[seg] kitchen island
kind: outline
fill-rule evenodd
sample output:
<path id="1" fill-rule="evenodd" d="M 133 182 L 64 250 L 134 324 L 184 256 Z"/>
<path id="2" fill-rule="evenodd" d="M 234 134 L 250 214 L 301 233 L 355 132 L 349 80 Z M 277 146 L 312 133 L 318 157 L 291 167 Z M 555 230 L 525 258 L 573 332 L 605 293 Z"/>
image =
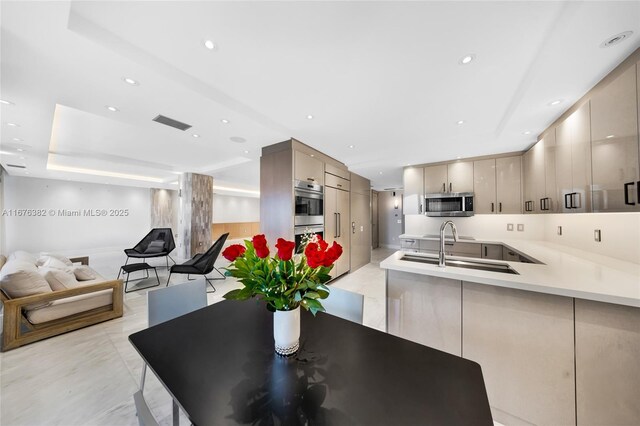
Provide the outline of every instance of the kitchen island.
<path id="1" fill-rule="evenodd" d="M 444 268 L 415 260 L 421 256 L 433 259 L 434 255 L 416 250 L 398 251 L 380 264 L 386 271 L 387 312 L 387 332 L 476 361 L 482 366 L 495 420 L 505 424 L 640 424 L 640 265 L 543 242 L 520 240 L 503 241 L 474 241 L 475 244 L 503 245 L 536 263 L 490 260 L 486 262 L 506 265 L 517 273 L 505 273 L 448 266 Z M 400 237 L 429 245 L 432 237 L 404 235 Z M 479 262 L 486 260 L 461 256 L 447 258 Z M 402 260 L 405 253 L 415 251 L 412 261 Z"/>

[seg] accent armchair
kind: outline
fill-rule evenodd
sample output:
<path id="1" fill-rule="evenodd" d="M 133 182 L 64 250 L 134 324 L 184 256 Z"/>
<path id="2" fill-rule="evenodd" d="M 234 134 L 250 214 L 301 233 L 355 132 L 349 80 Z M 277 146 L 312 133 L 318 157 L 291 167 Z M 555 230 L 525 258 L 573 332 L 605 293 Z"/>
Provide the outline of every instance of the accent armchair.
<path id="1" fill-rule="evenodd" d="M 171 267 L 166 286 L 168 287 L 172 274 L 188 274 L 188 280 L 190 275 L 202 275 L 215 292 L 216 290 L 210 280 L 223 280 L 227 277 L 215 267 L 215 263 L 230 233 L 225 233 L 219 237 L 216 241 L 205 253 L 197 254 L 190 260 L 180 265 L 176 264 Z M 222 277 L 216 278 L 209 278 L 205 276 L 215 270 Z"/>

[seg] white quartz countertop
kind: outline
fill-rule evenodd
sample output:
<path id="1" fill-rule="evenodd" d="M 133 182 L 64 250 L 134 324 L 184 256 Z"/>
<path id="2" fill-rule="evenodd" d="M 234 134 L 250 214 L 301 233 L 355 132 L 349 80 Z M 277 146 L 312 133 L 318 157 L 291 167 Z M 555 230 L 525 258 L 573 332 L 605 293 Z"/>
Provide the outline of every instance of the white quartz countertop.
<path id="1" fill-rule="evenodd" d="M 524 240 L 474 240 L 479 243 L 504 244 L 541 262 L 537 264 L 484 259 L 471 259 L 455 256 L 447 256 L 447 259 L 459 259 L 472 260 L 476 262 L 499 263 L 510 265 L 519 275 L 447 266 L 443 268 L 430 264 L 401 260 L 404 253 L 401 249 L 380 263 L 381 268 L 386 269 L 453 279 L 510 288 L 631 306 L 640 308 L 640 265 L 547 242 Z M 421 236 L 404 234 L 399 237 L 405 239 L 432 239 Z M 426 258 L 434 255 L 420 254 Z"/>

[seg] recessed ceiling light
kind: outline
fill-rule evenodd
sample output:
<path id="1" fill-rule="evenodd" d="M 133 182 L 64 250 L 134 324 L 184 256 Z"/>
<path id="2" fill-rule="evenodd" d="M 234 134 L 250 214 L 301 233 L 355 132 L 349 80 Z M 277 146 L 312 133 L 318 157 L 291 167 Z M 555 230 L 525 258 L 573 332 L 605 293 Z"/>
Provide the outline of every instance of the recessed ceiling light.
<path id="1" fill-rule="evenodd" d="M 23 140 L 24 139 L 18 138 L 12 138 L 13 141 L 22 142 Z"/>
<path id="2" fill-rule="evenodd" d="M 197 138 L 201 137 L 200 136 L 199 134 L 193 134 L 192 137 Z"/>
<path id="3" fill-rule="evenodd" d="M 139 84 L 139 82 L 131 78 L 127 77 L 123 77 L 123 81 L 128 84 L 134 86 L 138 86 Z"/>
<path id="4" fill-rule="evenodd" d="M 615 137 L 615 135 L 611 134 L 612 135 L 608 135 L 607 134 L 606 139 L 610 139 Z"/>
<path id="5" fill-rule="evenodd" d="M 7 105 L 13 105 L 15 104 L 9 101 L 0 99 L 0 104 Z"/>
<path id="6" fill-rule="evenodd" d="M 19 125 L 15 123 L 7 122 L 6 125 L 10 127 L 20 127 Z"/>
<path id="7" fill-rule="evenodd" d="M 410 162 L 409 164 L 405 165 L 407 166 L 411 166 Z"/>
<path id="8" fill-rule="evenodd" d="M 458 156 L 455 158 L 460 159 L 461 159 L 461 156 Z"/>
<path id="9" fill-rule="evenodd" d="M 461 125 L 465 123 L 465 122 L 464 120 L 460 120 L 456 122 L 457 125 Z"/>
<path id="10" fill-rule="evenodd" d="M 355 148 L 355 145 L 350 145 L 347 147 L 351 149 Z"/>
<path id="11" fill-rule="evenodd" d="M 204 45 L 207 49 L 211 50 L 215 50 L 217 46 L 216 45 L 212 40 L 205 40 Z"/>
<path id="12" fill-rule="evenodd" d="M 381 171 L 380 170 L 379 175 L 382 175 L 384 173 Z"/>
<path id="13" fill-rule="evenodd" d="M 309 120 L 314 118 L 313 115 L 307 115 L 306 118 L 309 119 Z"/>
<path id="14" fill-rule="evenodd" d="M 523 135 L 530 135 L 531 133 L 531 131 L 525 131 L 524 130 Z"/>
<path id="15" fill-rule="evenodd" d="M 119 110 L 119 109 L 113 106 L 105 106 L 105 108 L 112 112 L 118 112 Z"/>
<path id="16" fill-rule="evenodd" d="M 232 142 L 239 143 L 245 143 L 246 141 L 247 140 L 241 137 L 233 136 L 234 137 L 230 137 L 230 139 Z"/>
<path id="17" fill-rule="evenodd" d="M 564 101 L 562 99 L 558 99 L 553 101 L 548 104 L 550 106 L 554 106 L 558 105 Z"/>
<path id="18" fill-rule="evenodd" d="M 604 48 L 612 46 L 620 43 L 631 36 L 633 33 L 633 31 L 625 31 L 623 32 L 610 37 L 603 41 L 600 45 L 601 48 Z"/>
<path id="19" fill-rule="evenodd" d="M 24 152 L 24 149 L 20 148 L 17 148 L 17 151 L 20 152 Z"/>
<path id="20" fill-rule="evenodd" d="M 249 152 L 251 151 L 247 150 L 242 151 L 245 153 L 243 154 L 249 154 Z"/>
<path id="21" fill-rule="evenodd" d="M 31 174 L 27 171 L 25 171 L 25 174 L 28 174 L 26 175 Z"/>
<path id="22" fill-rule="evenodd" d="M 314 154 L 310 154 L 311 157 L 315 157 L 315 155 Z"/>
<path id="23" fill-rule="evenodd" d="M 25 160 L 26 158 L 23 156 L 19 157 L 21 160 Z"/>
<path id="24" fill-rule="evenodd" d="M 464 56 L 459 60 L 459 64 L 464 65 L 466 65 L 472 62 L 475 58 L 475 54 L 468 54 Z"/>
<path id="25" fill-rule="evenodd" d="M 230 122 L 229 120 L 225 119 L 221 119 L 220 121 L 225 124 L 229 124 Z"/>

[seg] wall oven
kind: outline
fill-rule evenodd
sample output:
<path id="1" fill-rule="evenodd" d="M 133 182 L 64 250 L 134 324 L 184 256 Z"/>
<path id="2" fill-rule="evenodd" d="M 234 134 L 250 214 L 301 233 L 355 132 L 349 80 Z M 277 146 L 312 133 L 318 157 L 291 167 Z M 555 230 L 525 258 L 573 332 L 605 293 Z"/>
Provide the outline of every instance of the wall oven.
<path id="1" fill-rule="evenodd" d="M 294 184 L 295 206 L 295 213 L 294 224 L 296 227 L 301 226 L 309 226 L 324 225 L 323 189 L 322 185 L 315 184 L 302 181 L 296 180 Z"/>
<path id="2" fill-rule="evenodd" d="M 475 194 L 471 193 L 437 193 L 433 194 L 425 194 L 425 216 L 448 217 L 460 217 L 473 216 L 474 212 L 473 199 Z"/>
<path id="3" fill-rule="evenodd" d="M 312 233 L 318 235 L 324 239 L 324 225 L 317 225 L 315 226 L 297 226 L 294 228 L 295 240 L 295 252 L 298 253 L 301 245 L 304 234 Z"/>

